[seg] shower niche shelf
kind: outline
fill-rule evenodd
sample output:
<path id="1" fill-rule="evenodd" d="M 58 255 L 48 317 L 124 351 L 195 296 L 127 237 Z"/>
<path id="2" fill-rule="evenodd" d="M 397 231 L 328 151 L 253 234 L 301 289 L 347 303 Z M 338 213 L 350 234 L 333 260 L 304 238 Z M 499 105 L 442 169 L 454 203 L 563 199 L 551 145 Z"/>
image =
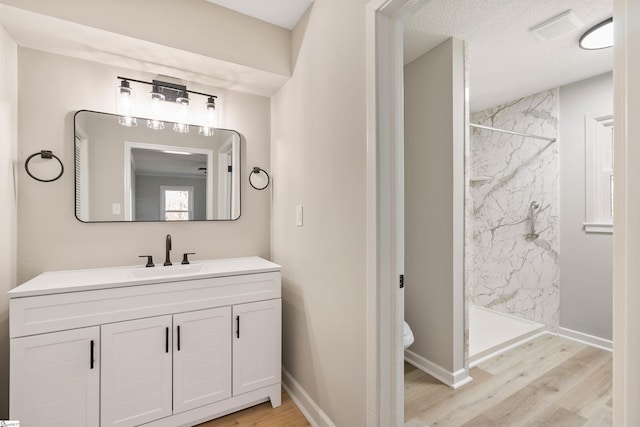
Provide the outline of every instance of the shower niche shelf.
<path id="1" fill-rule="evenodd" d="M 472 183 L 485 183 L 491 180 L 493 178 L 490 176 L 485 176 L 479 175 L 481 176 L 472 176 L 469 178 L 469 182 Z"/>

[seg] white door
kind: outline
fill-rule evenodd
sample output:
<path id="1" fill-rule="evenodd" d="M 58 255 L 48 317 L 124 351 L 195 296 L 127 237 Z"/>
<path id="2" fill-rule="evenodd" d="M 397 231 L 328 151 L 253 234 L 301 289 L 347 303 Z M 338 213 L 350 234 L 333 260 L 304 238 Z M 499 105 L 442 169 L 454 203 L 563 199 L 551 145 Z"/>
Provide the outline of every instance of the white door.
<path id="1" fill-rule="evenodd" d="M 174 315 L 173 375 L 174 393 L 173 400 L 174 404 L 173 412 L 177 413 L 222 400 L 231 397 L 231 306 L 213 309 L 190 312 Z"/>
<path id="2" fill-rule="evenodd" d="M 100 335 L 99 326 L 12 339 L 10 351 L 11 355 L 10 388 L 10 419 L 19 420 L 22 427 L 46 426 L 51 427 L 82 427 L 99 426 L 99 343 Z"/>
<path id="3" fill-rule="evenodd" d="M 172 415 L 172 336 L 170 332 L 172 327 L 172 316 L 168 315 L 104 325 L 101 328 L 102 360 L 101 375 L 101 427 L 114 426 L 124 427 L 135 426 L 164 417 Z"/>
<path id="4" fill-rule="evenodd" d="M 281 299 L 270 300 L 233 306 L 233 396 L 280 382 L 281 378 Z"/>

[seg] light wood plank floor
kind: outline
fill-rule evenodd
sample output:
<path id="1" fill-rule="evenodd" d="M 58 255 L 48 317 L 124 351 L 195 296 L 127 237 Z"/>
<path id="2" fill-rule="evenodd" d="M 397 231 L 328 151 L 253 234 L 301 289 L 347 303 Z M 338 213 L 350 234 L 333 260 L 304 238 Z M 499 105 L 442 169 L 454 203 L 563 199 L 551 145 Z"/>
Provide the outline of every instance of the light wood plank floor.
<path id="1" fill-rule="evenodd" d="M 270 427 L 289 427 L 308 426 L 310 425 L 283 388 L 282 393 L 282 403 L 280 407 L 272 409 L 271 402 L 266 402 L 226 416 L 198 425 L 198 427 L 224 427 L 231 426 L 238 427 L 247 426 Z"/>
<path id="2" fill-rule="evenodd" d="M 471 427 L 498 426 L 512 427 L 527 426 L 571 427 L 576 426 L 603 427 L 612 426 L 612 358 L 611 353 L 556 336 L 544 335 L 470 369 L 473 382 L 454 390 L 405 362 L 405 427 L 440 426 L 454 427 L 459 426 Z"/>

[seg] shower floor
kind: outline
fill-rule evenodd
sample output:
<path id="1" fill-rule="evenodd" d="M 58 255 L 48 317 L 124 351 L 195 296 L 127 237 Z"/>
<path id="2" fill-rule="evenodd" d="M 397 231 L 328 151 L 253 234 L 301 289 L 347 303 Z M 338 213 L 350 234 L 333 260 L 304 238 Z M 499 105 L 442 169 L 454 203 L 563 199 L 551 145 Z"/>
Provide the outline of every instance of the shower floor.
<path id="1" fill-rule="evenodd" d="M 487 356 L 520 342 L 545 330 L 545 324 L 539 323 L 520 318 L 516 316 L 499 312 L 471 304 L 469 307 L 469 362 L 472 364 Z"/>

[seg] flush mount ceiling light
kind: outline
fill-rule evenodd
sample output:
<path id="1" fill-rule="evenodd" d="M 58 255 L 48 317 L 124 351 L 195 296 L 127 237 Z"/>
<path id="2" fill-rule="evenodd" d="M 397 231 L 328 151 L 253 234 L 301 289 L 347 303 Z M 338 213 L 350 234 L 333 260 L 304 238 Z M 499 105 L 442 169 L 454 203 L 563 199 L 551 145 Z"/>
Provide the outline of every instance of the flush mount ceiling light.
<path id="1" fill-rule="evenodd" d="M 174 120 L 173 130 L 180 133 L 189 133 L 189 109 L 190 103 L 189 94 L 196 94 L 206 97 L 205 107 L 206 123 L 200 127 L 200 134 L 206 136 L 212 136 L 217 125 L 217 116 L 214 108 L 217 96 L 188 90 L 185 85 L 155 80 L 149 82 L 117 76 L 121 82 L 117 89 L 117 111 L 120 116 L 119 123 L 124 126 L 135 126 L 137 123 L 133 113 L 133 92 L 130 86 L 131 82 L 151 85 L 152 89 L 150 93 L 150 108 L 148 114 L 147 127 L 156 130 L 164 129 L 164 122 L 160 119 L 164 102 L 174 102 L 178 107 L 178 116 Z"/>
<path id="2" fill-rule="evenodd" d="M 582 49 L 589 50 L 594 50 L 608 48 L 613 46 L 613 41 L 614 37 L 613 30 L 613 18 L 608 18 L 593 27 L 583 34 L 579 40 L 579 44 Z"/>

